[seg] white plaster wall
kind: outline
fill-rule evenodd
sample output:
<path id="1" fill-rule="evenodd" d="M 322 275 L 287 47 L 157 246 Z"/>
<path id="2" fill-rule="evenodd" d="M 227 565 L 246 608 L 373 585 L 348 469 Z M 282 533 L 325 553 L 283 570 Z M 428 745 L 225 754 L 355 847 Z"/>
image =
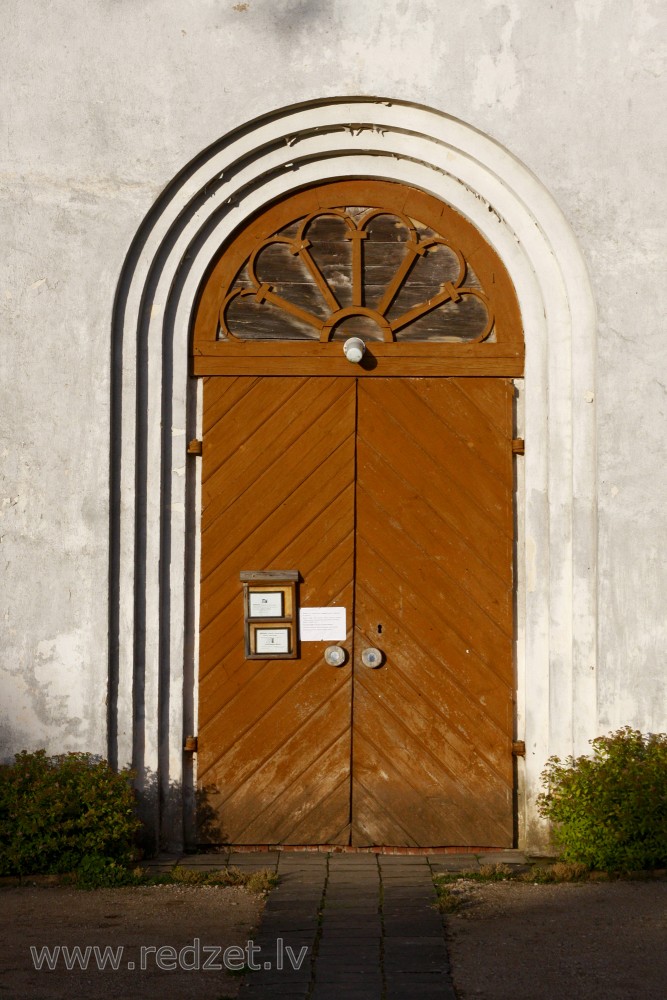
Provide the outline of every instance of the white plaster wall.
<path id="1" fill-rule="evenodd" d="M 667 511 L 667 469 L 664 424 L 667 390 L 664 286 L 660 266 L 664 258 L 665 161 L 663 11 L 661 0 L 517 0 L 462 3 L 451 0 L 135 0 L 4 0 L 1 62 L 3 119 L 0 157 L 2 368 L 0 555 L 3 624 L 1 753 L 45 745 L 52 751 L 84 749 L 105 752 L 106 728 L 110 322 L 116 284 L 129 243 L 157 194 L 192 157 L 224 133 L 273 108 L 324 96 L 374 94 L 423 103 L 460 118 L 506 145 L 550 189 L 573 228 L 589 265 L 599 313 L 598 385 L 590 387 L 598 413 L 599 527 L 599 610 L 598 717 L 595 732 L 550 732 L 554 752 L 584 751 L 586 737 L 626 723 L 667 731 L 664 678 Z"/>

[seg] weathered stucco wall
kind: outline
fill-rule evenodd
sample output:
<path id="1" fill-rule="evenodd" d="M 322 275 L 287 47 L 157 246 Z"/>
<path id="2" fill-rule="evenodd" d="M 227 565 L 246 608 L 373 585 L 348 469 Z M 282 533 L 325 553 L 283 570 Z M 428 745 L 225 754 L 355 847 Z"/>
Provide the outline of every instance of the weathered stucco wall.
<path id="1" fill-rule="evenodd" d="M 5 758 L 22 748 L 106 750 L 109 513 L 110 323 L 117 282 L 130 242 L 157 195 L 188 161 L 223 134 L 274 108 L 324 96 L 374 94 L 422 103 L 464 120 L 506 146 L 549 188 L 572 227 L 587 260 L 598 308 L 597 447 L 599 505 L 598 664 L 591 664 L 599 706 L 589 736 L 626 723 L 667 731 L 667 708 L 663 664 L 667 572 L 662 555 L 667 535 L 667 468 L 664 430 L 667 358 L 663 286 L 665 181 L 664 54 L 658 43 L 666 19 L 659 0 L 586 0 L 557 6 L 543 0 L 484 1 L 464 5 L 446 0 L 250 0 L 246 3 L 162 0 L 6 1 L 3 8 L 3 129 L 1 154 L 3 399 L 0 522 L 4 632 L 1 652 L 2 711 L 0 750 Z M 549 734 L 553 751 L 585 750 L 580 732 L 574 736 L 571 705 L 560 732 Z"/>

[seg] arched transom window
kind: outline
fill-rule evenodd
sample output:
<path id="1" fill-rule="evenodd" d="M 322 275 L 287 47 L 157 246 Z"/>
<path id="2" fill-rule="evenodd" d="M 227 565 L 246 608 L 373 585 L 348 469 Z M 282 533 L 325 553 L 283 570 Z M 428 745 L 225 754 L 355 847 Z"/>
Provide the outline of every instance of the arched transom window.
<path id="1" fill-rule="evenodd" d="M 195 374 L 286 371 L 351 373 L 342 354 L 340 341 L 359 336 L 368 346 L 362 374 L 416 374 L 461 373 L 461 366 L 479 374 L 521 375 L 523 340 L 515 292 L 503 263 L 477 229 L 454 209 L 430 195 L 406 185 L 376 180 L 335 181 L 299 192 L 267 208 L 221 249 L 202 291 L 194 323 Z"/>

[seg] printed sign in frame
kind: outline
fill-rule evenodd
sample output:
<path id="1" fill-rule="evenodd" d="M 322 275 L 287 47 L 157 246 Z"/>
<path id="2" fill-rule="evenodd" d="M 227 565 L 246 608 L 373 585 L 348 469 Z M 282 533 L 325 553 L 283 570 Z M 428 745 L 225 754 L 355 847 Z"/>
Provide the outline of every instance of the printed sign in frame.
<path id="1" fill-rule="evenodd" d="M 244 588 L 244 627 L 246 659 L 292 659 L 298 656 L 297 608 L 296 589 L 299 576 L 298 571 L 253 571 L 241 571 L 240 577 Z"/>

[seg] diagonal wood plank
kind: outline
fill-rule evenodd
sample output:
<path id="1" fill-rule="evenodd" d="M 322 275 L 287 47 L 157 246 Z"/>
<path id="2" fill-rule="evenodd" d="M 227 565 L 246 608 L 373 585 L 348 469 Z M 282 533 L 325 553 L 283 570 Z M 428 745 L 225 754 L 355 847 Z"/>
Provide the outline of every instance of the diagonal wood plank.
<path id="1" fill-rule="evenodd" d="M 490 435 L 475 443 L 464 424 L 456 434 L 456 420 L 463 421 L 465 415 L 458 411 L 458 401 L 450 384 L 456 379 L 403 379 L 393 383 L 395 391 L 387 393 L 386 384 L 388 380 L 374 379 L 363 382 L 363 396 L 367 401 L 364 418 L 360 423 L 360 432 L 372 446 L 383 453 L 388 448 L 390 458 L 399 453 L 396 447 L 398 437 L 406 443 L 400 447 L 429 465 L 429 458 L 439 472 L 439 480 L 453 497 L 459 496 L 465 504 L 469 517 L 475 517 L 475 526 L 488 525 L 494 537 L 503 536 L 511 540 L 513 532 L 506 522 L 507 494 L 503 482 L 490 468 L 491 460 L 502 456 L 497 455 L 502 440 Z M 437 411 L 438 406 L 443 412 L 442 419 Z M 506 382 L 499 379 L 482 381 Z"/>
<path id="2" fill-rule="evenodd" d="M 335 498 L 339 489 L 344 489 L 352 483 L 349 471 L 354 451 L 354 439 L 350 437 L 345 440 L 309 474 L 304 476 L 284 498 L 272 484 L 270 499 L 256 502 L 250 497 L 240 501 L 230 509 L 229 517 L 220 522 L 218 534 L 211 541 L 213 551 L 202 569 L 207 598 L 202 602 L 202 627 L 206 626 L 219 610 L 218 590 L 229 586 L 230 566 L 237 563 L 240 550 L 250 566 L 269 560 L 274 552 L 300 554 L 300 537 L 316 521 Z M 338 540 L 328 521 L 321 539 L 332 543 Z M 225 526 L 233 520 L 236 528 L 232 534 L 227 531 Z M 310 454 L 311 460 L 317 461 L 317 455 Z"/>

